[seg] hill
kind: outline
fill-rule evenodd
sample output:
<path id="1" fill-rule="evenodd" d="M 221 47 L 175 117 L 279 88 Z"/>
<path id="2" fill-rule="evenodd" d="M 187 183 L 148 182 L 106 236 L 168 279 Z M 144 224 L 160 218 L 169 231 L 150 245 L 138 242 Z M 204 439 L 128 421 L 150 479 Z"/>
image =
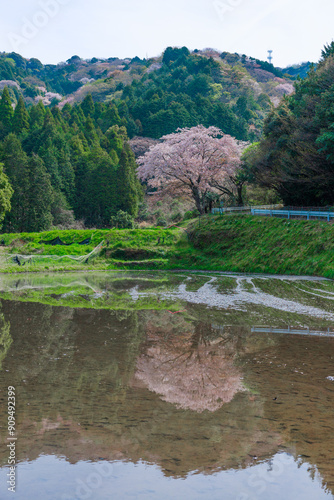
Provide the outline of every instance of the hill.
<path id="1" fill-rule="evenodd" d="M 88 94 L 92 95 L 94 102 L 103 102 L 128 103 L 124 113 L 128 113 L 134 134 L 157 138 L 166 133 L 172 132 L 178 127 L 197 125 L 199 123 L 217 126 L 243 140 L 254 140 L 261 135 L 263 119 L 272 105 L 278 105 L 283 95 L 293 92 L 293 86 L 289 78 L 285 78 L 280 70 L 266 62 L 242 55 L 225 52 L 221 54 L 211 49 L 191 52 L 185 48 L 178 49 L 169 47 L 162 56 L 143 60 L 137 57 L 130 59 L 121 59 L 117 58 L 84 60 L 77 56 L 73 56 L 65 62 L 54 65 L 44 65 L 37 59 L 33 58 L 28 60 L 15 53 L 0 53 L 0 91 L 7 85 L 10 89 L 12 101 L 16 104 L 21 94 L 28 106 L 41 101 L 47 106 L 58 104 L 61 109 L 66 103 L 72 104 L 81 103 Z"/>
<path id="2" fill-rule="evenodd" d="M 308 61 L 309 62 L 305 62 L 287 67 L 281 70 L 284 75 L 290 77 L 294 79 L 300 78 L 303 79 L 307 77 L 308 73 L 312 67 L 316 68 L 318 64 L 312 63 Z"/>

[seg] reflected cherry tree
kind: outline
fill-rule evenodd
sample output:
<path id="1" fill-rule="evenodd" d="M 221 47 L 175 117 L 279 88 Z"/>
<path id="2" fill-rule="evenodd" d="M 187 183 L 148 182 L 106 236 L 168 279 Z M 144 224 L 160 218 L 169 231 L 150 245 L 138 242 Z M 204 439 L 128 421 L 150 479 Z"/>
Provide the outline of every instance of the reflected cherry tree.
<path id="1" fill-rule="evenodd" d="M 138 359 L 135 377 L 144 383 L 149 390 L 160 395 L 161 400 L 174 404 L 179 408 L 202 412 L 206 410 L 212 412 L 216 411 L 225 404 L 231 402 L 236 393 L 244 390 L 241 373 L 234 363 L 235 352 L 230 348 L 228 340 L 223 337 L 213 340 L 208 340 L 209 325 L 202 323 L 197 323 L 193 332 L 186 333 L 182 336 L 163 336 L 159 338 L 150 337 L 148 332 L 148 341 L 144 352 Z"/>

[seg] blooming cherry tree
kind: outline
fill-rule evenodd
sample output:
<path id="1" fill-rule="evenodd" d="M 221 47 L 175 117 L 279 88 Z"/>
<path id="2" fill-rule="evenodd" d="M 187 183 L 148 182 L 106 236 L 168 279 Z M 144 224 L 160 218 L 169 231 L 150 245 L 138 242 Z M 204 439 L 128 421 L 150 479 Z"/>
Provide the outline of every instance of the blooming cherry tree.
<path id="1" fill-rule="evenodd" d="M 208 192 L 216 192 L 215 185 L 230 181 L 241 164 L 240 156 L 244 145 L 215 127 L 206 128 L 200 125 L 192 128 L 179 129 L 174 133 L 162 137 L 160 143 L 151 147 L 148 151 L 136 161 L 139 165 L 138 175 L 141 180 L 147 182 L 149 186 L 156 188 L 160 191 L 168 190 L 175 194 L 188 194 L 194 199 L 196 206 L 200 213 L 204 213 L 207 202 Z"/>

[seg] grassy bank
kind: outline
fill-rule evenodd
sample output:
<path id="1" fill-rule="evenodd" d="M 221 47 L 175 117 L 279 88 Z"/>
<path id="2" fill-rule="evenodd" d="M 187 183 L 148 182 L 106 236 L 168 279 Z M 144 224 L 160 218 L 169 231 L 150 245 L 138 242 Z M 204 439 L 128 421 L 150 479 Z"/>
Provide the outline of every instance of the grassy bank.
<path id="1" fill-rule="evenodd" d="M 200 269 L 255 273 L 314 275 L 330 278 L 334 278 L 334 225 L 327 222 L 317 221 L 291 220 L 244 215 L 238 216 L 208 217 L 200 224 L 194 223 L 188 228 L 190 235 L 190 252 L 180 251 L 176 257 L 180 259 L 181 265 L 193 269 Z"/>
<path id="2" fill-rule="evenodd" d="M 54 271 L 122 269 L 160 269 L 168 267 L 168 263 L 175 252 L 176 244 L 180 242 L 181 229 L 174 229 L 153 228 L 142 230 L 84 230 L 52 231 L 36 233 L 4 234 L 0 236 L 1 247 L 0 256 L 0 272 L 23 272 Z M 53 245 L 46 243 L 55 239 L 59 238 L 65 245 Z"/>
<path id="3" fill-rule="evenodd" d="M 8 234 L 0 236 L 2 241 L 0 265 L 0 272 L 55 271 L 102 269 L 181 269 L 229 271 L 236 272 L 315 275 L 334 278 L 334 225 L 319 221 L 283 220 L 243 215 L 239 216 L 209 217 L 202 218 L 201 223 L 193 220 L 186 229 L 188 234 L 182 229 L 165 229 L 159 228 L 131 230 L 50 231 L 44 233 Z M 32 260 L 20 265 L 12 260 L 17 255 L 33 256 Z M 40 241 L 48 241 L 58 237 L 67 244 L 73 243 L 69 246 L 49 245 Z M 103 248 L 95 255 L 85 259 L 103 240 Z M 78 243 L 90 238 L 90 243 L 82 246 Z M 80 259 L 75 260 L 69 256 Z"/>

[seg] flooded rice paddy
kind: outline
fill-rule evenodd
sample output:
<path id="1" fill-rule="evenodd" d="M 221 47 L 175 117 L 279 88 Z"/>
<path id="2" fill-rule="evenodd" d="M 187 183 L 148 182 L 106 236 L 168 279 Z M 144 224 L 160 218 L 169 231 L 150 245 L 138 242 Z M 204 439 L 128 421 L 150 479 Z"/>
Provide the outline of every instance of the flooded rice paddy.
<path id="1" fill-rule="evenodd" d="M 253 276 L 213 273 L 115 272 L 77 274 L 0 276 L 0 343 L 0 498 L 22 500 L 145 499 L 309 500 L 334 499 L 334 282 L 318 278 Z M 15 428 L 16 493 L 8 492 L 9 454 L 7 391 L 9 386 L 16 390 Z"/>

